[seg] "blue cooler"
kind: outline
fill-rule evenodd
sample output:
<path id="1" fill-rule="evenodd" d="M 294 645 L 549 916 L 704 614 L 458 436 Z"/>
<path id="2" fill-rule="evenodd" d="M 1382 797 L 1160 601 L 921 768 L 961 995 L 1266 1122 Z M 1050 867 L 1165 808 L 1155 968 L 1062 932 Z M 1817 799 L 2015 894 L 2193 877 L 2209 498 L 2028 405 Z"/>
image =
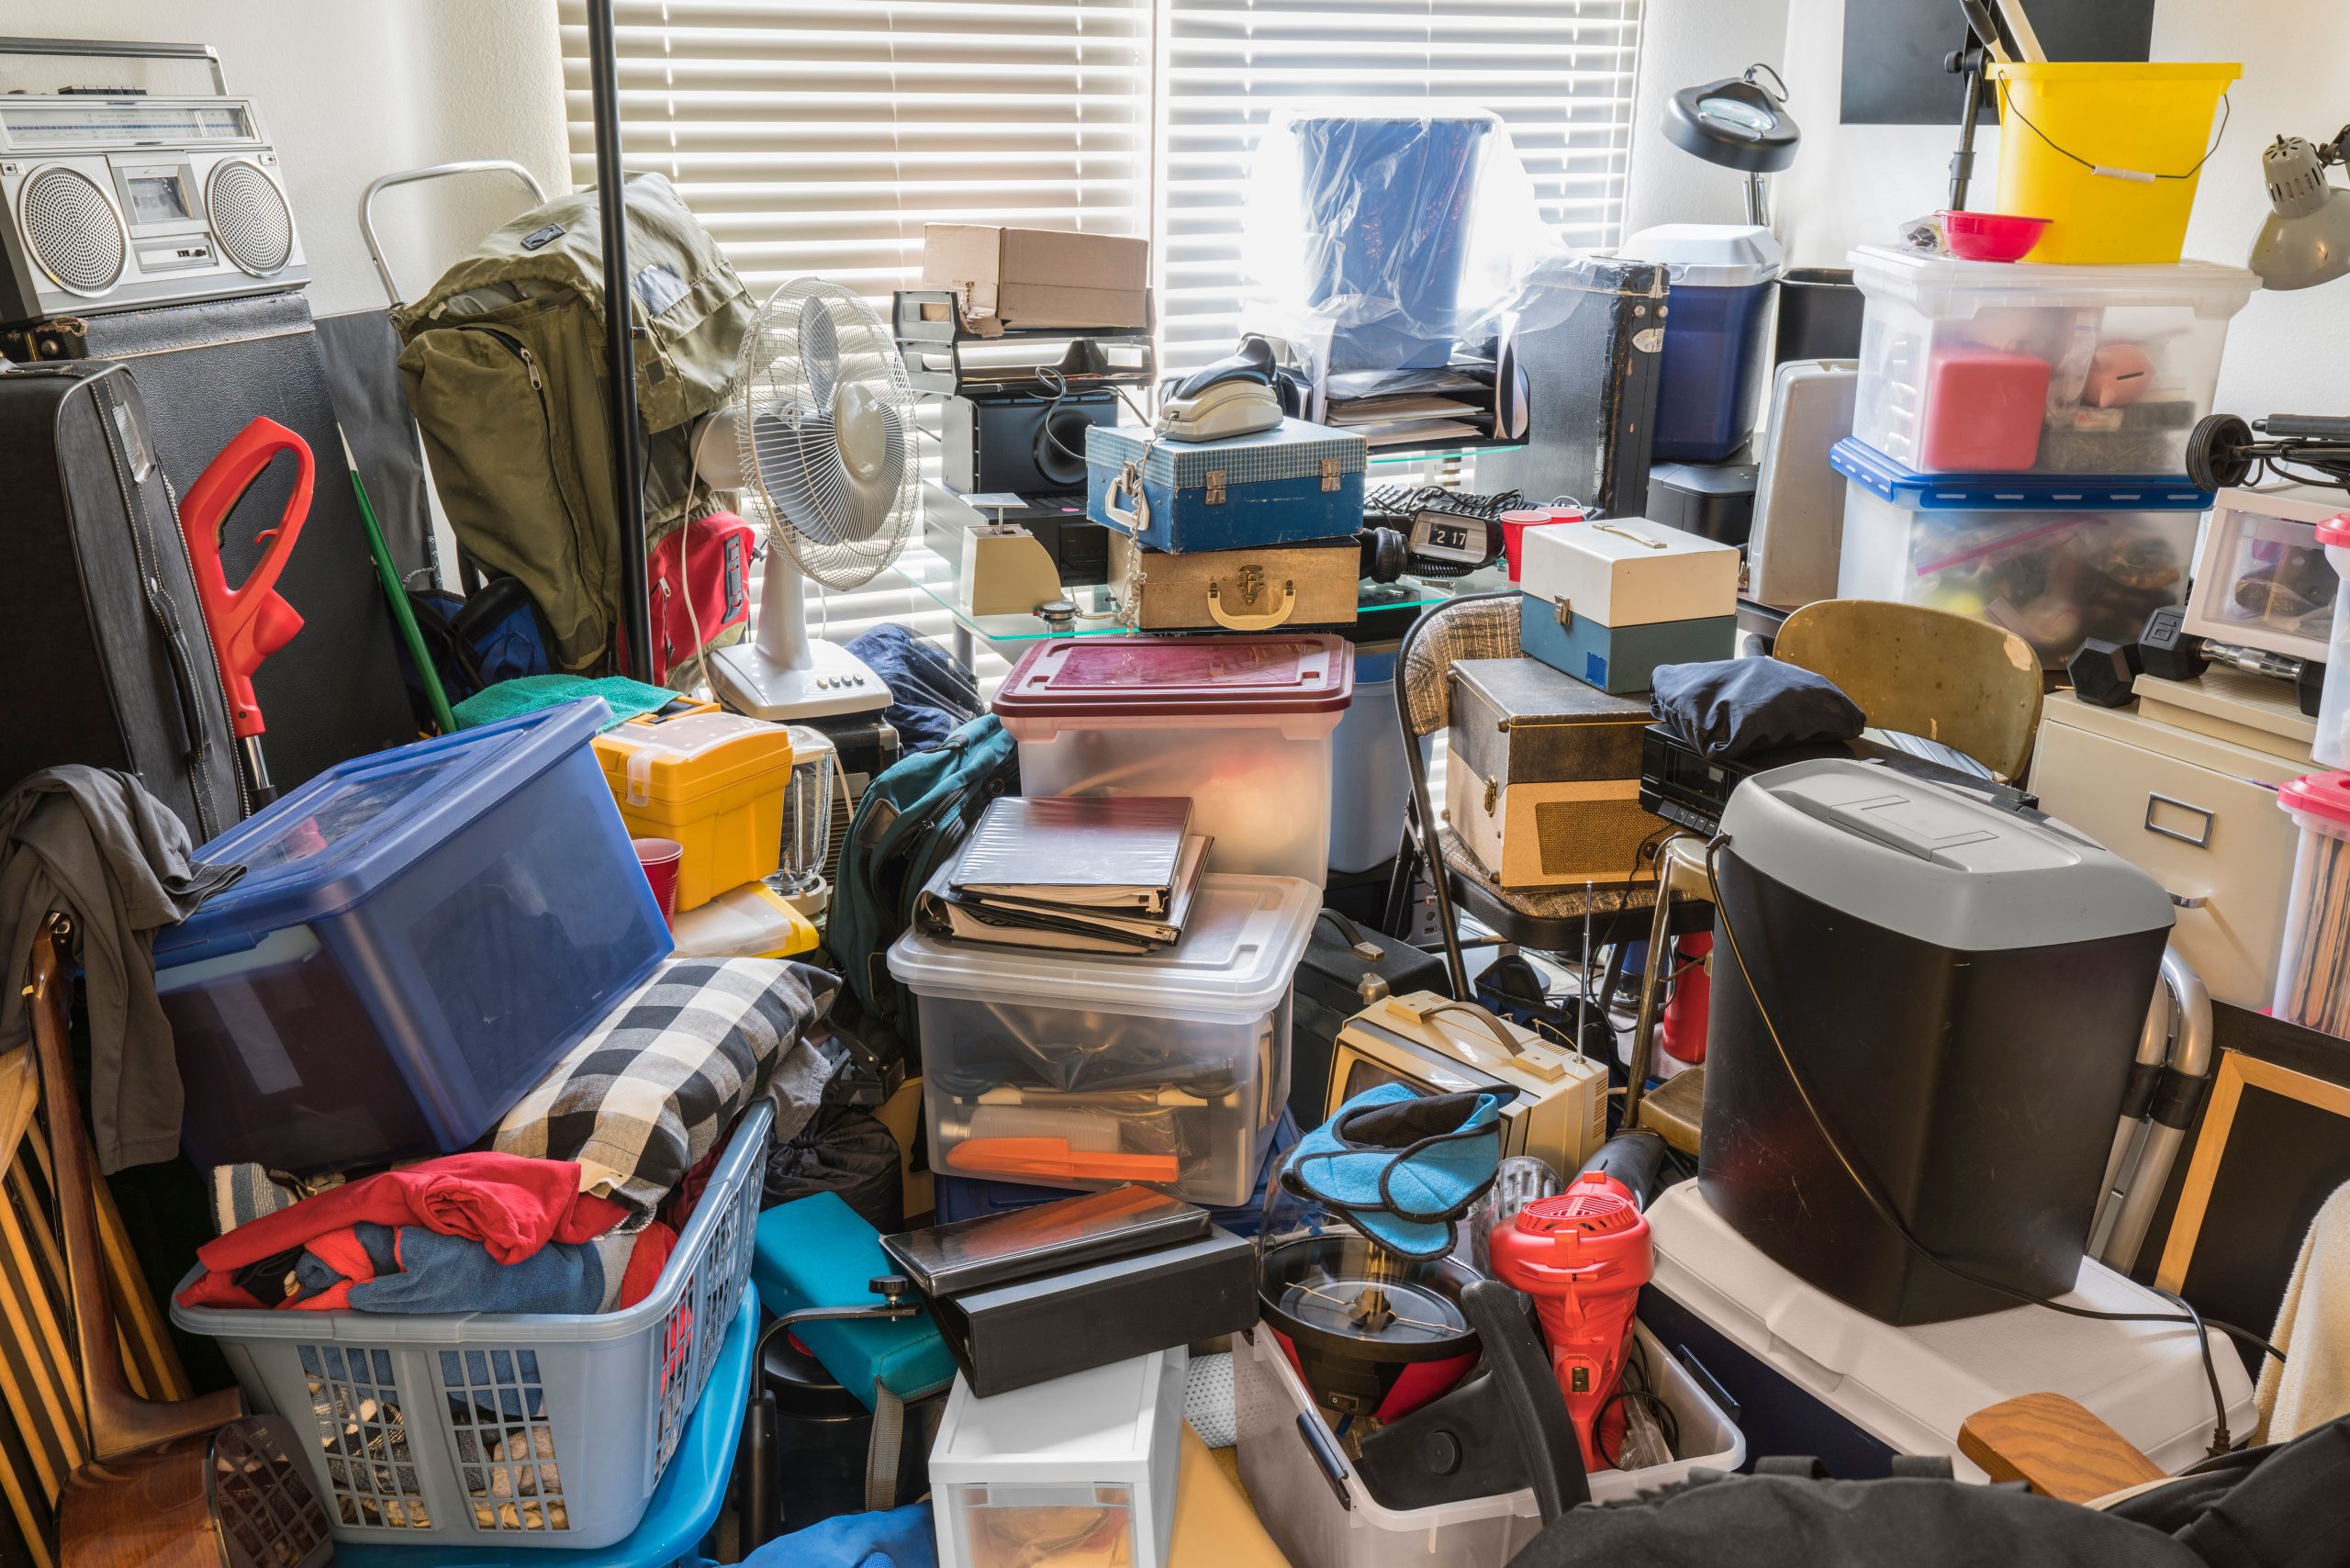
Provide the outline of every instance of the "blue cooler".
<path id="1" fill-rule="evenodd" d="M 1274 429 L 1211 442 L 1187 442 L 1159 437 L 1141 427 L 1091 425 L 1086 431 L 1089 519 L 1130 534 L 1147 548 L 1180 554 L 1353 537 L 1362 526 L 1368 446 L 1363 437 L 1287 417 Z M 1125 471 L 1129 464 L 1139 465 L 1141 496 L 1134 495 Z"/>
<path id="2" fill-rule="evenodd" d="M 1301 118 L 1292 122 L 1300 164 L 1307 304 L 1334 317 L 1329 369 L 1336 372 L 1422 368 L 1446 365 L 1453 350 L 1453 326 L 1467 241 L 1468 219 L 1483 142 L 1494 122 L 1490 115 L 1415 109 L 1399 115 Z"/>
<path id="3" fill-rule="evenodd" d="M 250 1160 L 299 1173 L 461 1150 L 481 1137 L 671 950 L 670 936 L 589 744 L 610 710 L 593 699 L 341 763 L 201 848 L 199 858 L 244 865 L 247 875 L 153 942 L 157 980 L 185 1088 L 183 1147 L 198 1167 Z"/>
<path id="4" fill-rule="evenodd" d="M 1740 225 L 1668 224 L 1637 231 L 1618 247 L 1619 257 L 1665 264 L 1669 287 L 1652 452 L 1654 459 L 1711 463 L 1729 457 L 1752 431 L 1765 375 L 1765 338 L 1777 279 L 1783 269 L 1783 249 L 1766 228 Z"/>

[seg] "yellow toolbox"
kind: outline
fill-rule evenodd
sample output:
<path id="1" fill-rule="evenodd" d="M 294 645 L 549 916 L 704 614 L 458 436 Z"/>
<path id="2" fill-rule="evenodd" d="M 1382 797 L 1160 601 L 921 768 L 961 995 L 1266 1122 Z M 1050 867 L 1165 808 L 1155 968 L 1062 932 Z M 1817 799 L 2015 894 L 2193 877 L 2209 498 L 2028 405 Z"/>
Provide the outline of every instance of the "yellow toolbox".
<path id="1" fill-rule="evenodd" d="M 777 870 L 780 857 L 784 795 L 794 760 L 787 726 L 703 706 L 674 716 L 637 718 L 599 734 L 594 743 L 599 764 L 632 835 L 674 839 L 683 846 L 676 908 L 681 913 Z"/>

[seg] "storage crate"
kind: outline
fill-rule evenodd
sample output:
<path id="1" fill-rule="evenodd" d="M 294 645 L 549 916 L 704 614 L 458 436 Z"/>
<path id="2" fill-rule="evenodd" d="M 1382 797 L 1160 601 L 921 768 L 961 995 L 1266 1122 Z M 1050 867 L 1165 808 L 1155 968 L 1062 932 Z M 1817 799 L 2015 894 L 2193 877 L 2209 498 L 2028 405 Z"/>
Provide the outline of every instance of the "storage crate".
<path id="1" fill-rule="evenodd" d="M 671 939 L 590 746 L 607 705 L 595 698 L 338 764 L 200 849 L 198 858 L 246 866 L 246 876 L 154 937 L 156 980 L 186 1090 L 183 1144 L 199 1168 L 246 1161 L 301 1173 L 461 1150 L 473 1143 L 671 951 Z"/>
<path id="2" fill-rule="evenodd" d="M 591 1549 L 623 1540 L 639 1523 L 714 1367 L 748 1279 L 773 1109 L 762 1100 L 744 1113 L 651 1295 L 630 1308 L 599 1316 L 398 1315 L 171 1308 L 177 1327 L 217 1339 L 250 1403 L 314 1439 L 304 1446 L 336 1540 L 348 1543 Z"/>
<path id="3" fill-rule="evenodd" d="M 1855 282 L 1866 297 L 1852 435 L 1898 464 L 1920 471 L 2005 470 L 2096 475 L 2178 475 L 2189 431 L 2210 409 L 2229 319 L 2247 303 L 2258 281 L 2247 269 L 2191 261 L 2169 266 L 2030 265 L 1964 261 L 1891 247 L 1864 246 L 1851 253 Z"/>

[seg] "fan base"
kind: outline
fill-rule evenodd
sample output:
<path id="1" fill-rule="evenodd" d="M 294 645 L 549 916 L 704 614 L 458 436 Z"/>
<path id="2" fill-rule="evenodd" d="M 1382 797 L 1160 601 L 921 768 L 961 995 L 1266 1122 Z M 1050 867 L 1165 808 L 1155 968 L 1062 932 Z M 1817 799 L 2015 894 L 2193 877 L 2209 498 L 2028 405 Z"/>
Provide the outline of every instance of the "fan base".
<path id="1" fill-rule="evenodd" d="M 813 638 L 806 644 L 810 663 L 792 668 L 774 662 L 754 641 L 732 646 L 710 655 L 710 677 L 713 690 L 726 709 L 765 720 L 785 722 L 883 709 L 891 701 L 890 692 L 879 676 L 837 644 Z"/>

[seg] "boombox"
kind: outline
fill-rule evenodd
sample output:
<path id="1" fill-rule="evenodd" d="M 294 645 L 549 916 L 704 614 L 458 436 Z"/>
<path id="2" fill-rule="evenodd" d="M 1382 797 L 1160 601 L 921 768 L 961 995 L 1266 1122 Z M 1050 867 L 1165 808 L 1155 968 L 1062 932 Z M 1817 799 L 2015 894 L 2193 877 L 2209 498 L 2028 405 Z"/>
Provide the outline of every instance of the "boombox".
<path id="1" fill-rule="evenodd" d="M 275 160 L 250 100 L 227 97 L 0 96 L 0 323 L 283 289 L 305 282 L 308 274 Z"/>
<path id="2" fill-rule="evenodd" d="M 1056 401 L 1023 394 L 950 398 L 944 409 L 942 474 L 946 486 L 962 495 L 1009 494 L 1025 497 L 1081 491 L 1087 487 L 1086 431 L 1092 425 L 1115 425 L 1119 403 L 1113 392 L 1072 393 Z"/>

